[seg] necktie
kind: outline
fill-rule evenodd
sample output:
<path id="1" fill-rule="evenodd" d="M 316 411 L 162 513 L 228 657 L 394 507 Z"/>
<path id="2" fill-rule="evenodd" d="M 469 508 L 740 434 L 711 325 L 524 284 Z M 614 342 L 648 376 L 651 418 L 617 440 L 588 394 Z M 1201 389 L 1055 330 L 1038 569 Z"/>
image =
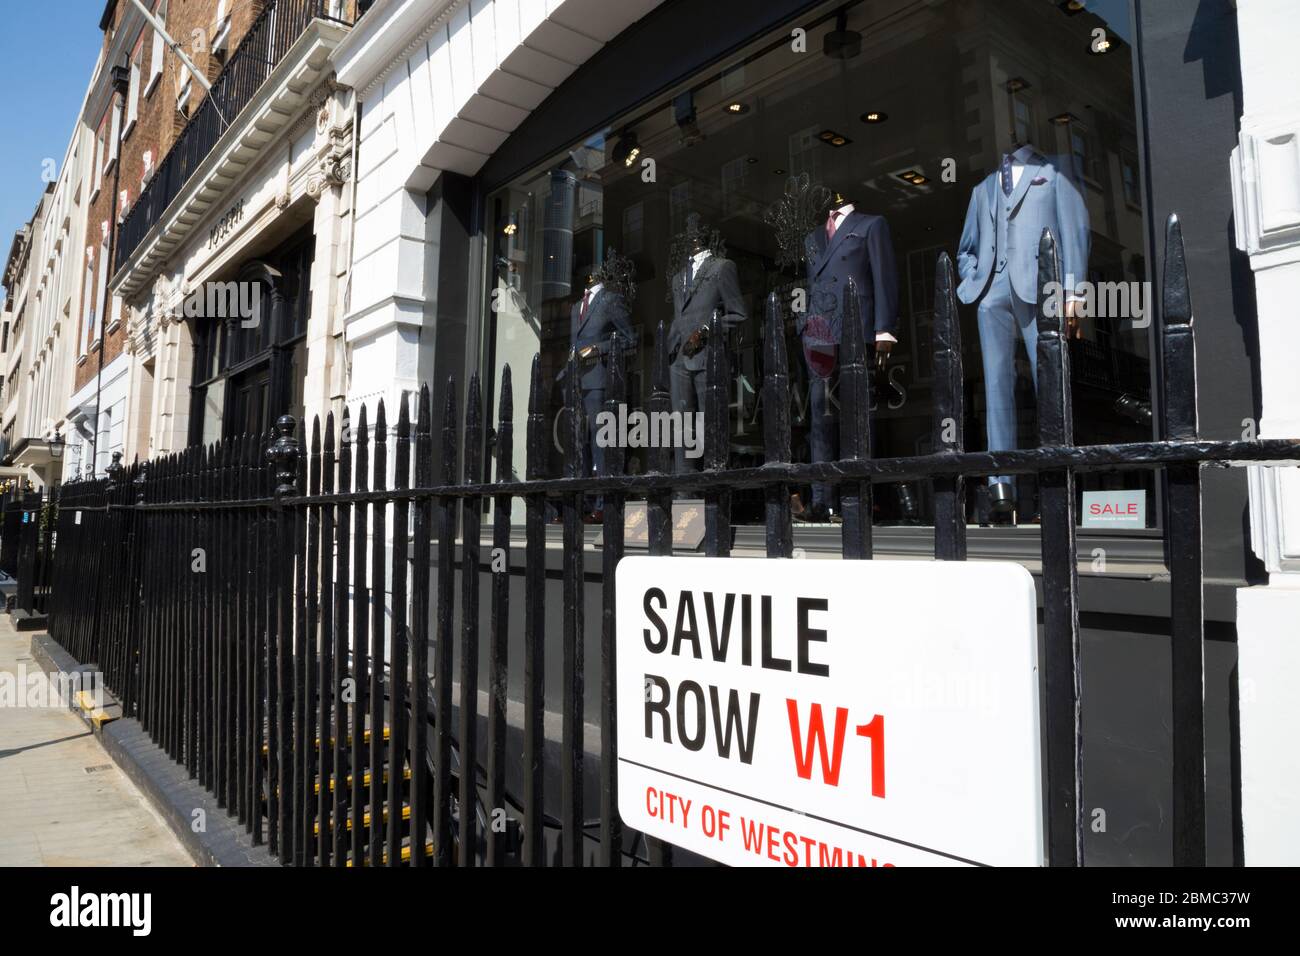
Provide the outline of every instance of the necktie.
<path id="1" fill-rule="evenodd" d="M 587 290 L 584 294 L 579 317 L 580 321 L 584 319 L 591 299 L 591 291 Z"/>
<path id="2" fill-rule="evenodd" d="M 827 237 L 828 241 L 832 238 L 836 230 L 836 222 L 841 213 L 837 210 L 831 212 L 828 217 L 826 229 Z"/>
<path id="3" fill-rule="evenodd" d="M 1003 192 L 1006 196 L 1010 196 L 1013 190 L 1012 161 L 1010 155 L 1004 155 L 1001 168 L 1001 183 Z"/>

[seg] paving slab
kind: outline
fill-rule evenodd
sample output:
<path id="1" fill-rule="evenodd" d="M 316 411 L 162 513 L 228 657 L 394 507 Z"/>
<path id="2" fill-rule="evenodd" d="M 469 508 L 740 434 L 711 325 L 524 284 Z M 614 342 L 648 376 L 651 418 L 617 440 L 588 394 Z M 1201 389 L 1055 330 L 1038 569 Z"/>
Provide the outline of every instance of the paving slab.
<path id="1" fill-rule="evenodd" d="M 80 718 L 61 706 L 28 707 L 22 692 L 22 706 L 0 688 L 0 866 L 194 866 L 192 857 Z M 41 671 L 30 652 L 31 632 L 17 633 L 6 614 L 0 614 L 0 681 L 10 681 L 13 688 L 25 688 L 24 679 Z"/>

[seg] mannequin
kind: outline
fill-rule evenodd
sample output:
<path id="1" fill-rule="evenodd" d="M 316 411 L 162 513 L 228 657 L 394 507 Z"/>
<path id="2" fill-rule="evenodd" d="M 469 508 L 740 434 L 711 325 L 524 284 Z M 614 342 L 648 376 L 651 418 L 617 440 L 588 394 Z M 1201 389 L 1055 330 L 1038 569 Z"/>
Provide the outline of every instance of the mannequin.
<path id="1" fill-rule="evenodd" d="M 1037 330 L 1036 319 L 1038 248 L 1043 228 L 1052 229 L 1060 254 L 1069 334 L 1078 334 L 1076 315 L 1079 287 L 1087 278 L 1090 235 L 1089 213 L 1077 188 L 1039 149 L 1022 142 L 1001 157 L 1000 165 L 972 190 L 958 251 L 957 268 L 961 280 L 956 294 L 962 303 L 978 303 L 978 321 L 985 379 L 988 447 L 992 451 L 1016 448 L 1015 357 L 1017 339 L 1023 341 L 1036 389 L 1037 385 Z M 1015 501 L 1011 483 L 1005 475 L 989 477 L 990 517 L 997 523 L 1014 522 Z"/>
<path id="2" fill-rule="evenodd" d="M 845 192 L 834 192 L 827 215 L 805 236 L 805 254 L 808 285 L 807 310 L 796 315 L 796 328 L 801 340 L 810 385 L 810 456 L 813 463 L 837 459 L 839 420 L 829 400 L 838 364 L 838 349 L 842 332 L 843 291 L 851 279 L 857 287 L 859 314 L 864 324 L 866 342 L 875 341 L 877 366 L 884 361 L 896 340 L 898 313 L 897 268 L 889 226 L 884 217 L 862 212 Z M 837 507 L 835 488 L 823 483 L 813 483 L 811 513 L 803 517 L 816 521 L 831 520 Z M 795 512 L 802 512 L 802 502 L 795 502 Z"/>
<path id="3" fill-rule="evenodd" d="M 720 237 L 703 226 L 697 213 L 687 216 L 686 230 L 673 245 L 685 252 L 683 268 L 672 276 L 670 295 L 675 313 L 668 334 L 671 402 L 674 411 L 690 414 L 705 409 L 706 365 L 709 324 L 715 309 L 719 311 L 723 325 L 728 331 L 747 320 L 736 265 L 724 256 Z M 699 470 L 701 459 L 686 458 L 684 447 L 675 448 L 675 467 L 678 472 Z"/>
<path id="4" fill-rule="evenodd" d="M 604 448 L 595 440 L 598 414 L 602 409 L 607 376 L 606 359 L 613 335 L 617 334 L 625 348 L 632 348 L 634 334 L 629 323 L 630 313 L 625 292 L 617 285 L 607 282 L 603 269 L 593 267 L 586 276 L 583 294 L 571 309 L 570 355 L 575 361 L 583 410 L 587 421 L 587 436 L 591 464 L 596 474 L 604 470 Z M 585 520 L 592 522 L 602 519 L 602 502 L 598 498 L 591 502 Z M 568 363 L 558 376 L 563 379 Z"/>

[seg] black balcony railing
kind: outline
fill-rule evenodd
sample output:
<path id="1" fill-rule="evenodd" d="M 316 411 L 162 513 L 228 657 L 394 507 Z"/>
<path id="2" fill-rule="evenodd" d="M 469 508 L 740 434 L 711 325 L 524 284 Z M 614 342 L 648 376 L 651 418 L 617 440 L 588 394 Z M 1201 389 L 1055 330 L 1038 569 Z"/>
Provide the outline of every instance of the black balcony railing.
<path id="1" fill-rule="evenodd" d="M 235 51 L 165 157 L 122 222 L 116 246 L 115 269 L 119 268 L 132 254 L 213 149 L 229 124 L 233 122 L 314 18 L 350 24 L 350 20 L 339 20 L 353 6 L 345 0 L 269 0 Z"/>

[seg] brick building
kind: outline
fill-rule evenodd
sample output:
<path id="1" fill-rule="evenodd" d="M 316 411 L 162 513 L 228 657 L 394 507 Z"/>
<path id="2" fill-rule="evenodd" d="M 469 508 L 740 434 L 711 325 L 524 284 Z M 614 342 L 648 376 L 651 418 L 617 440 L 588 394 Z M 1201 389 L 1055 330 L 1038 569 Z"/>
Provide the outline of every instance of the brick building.
<path id="1" fill-rule="evenodd" d="M 169 0 L 168 31 L 174 38 L 190 37 L 197 63 L 211 78 L 213 92 L 205 100 L 187 80 L 174 53 L 165 53 L 161 89 L 176 88 L 179 100 L 159 96 L 139 106 L 139 141 L 123 141 L 123 214 L 109 287 L 115 305 L 116 337 L 105 344 L 104 361 L 115 366 L 113 396 L 104 385 L 103 408 L 117 408 L 118 395 L 130 396 L 122 412 L 100 413 L 100 429 L 111 434 L 100 456 L 102 466 L 113 449 L 144 458 L 229 434 L 267 429 L 271 413 L 282 407 L 320 412 L 345 394 L 342 331 L 336 315 L 346 282 L 350 189 L 342 188 L 352 169 L 352 99 L 330 77 L 329 54 L 349 29 L 355 6 L 350 0 L 269 0 L 263 3 L 180 3 Z M 257 302 L 256 316 L 234 315 L 240 292 L 245 303 Z M 236 296 L 229 311 L 211 296 L 227 290 Z M 143 180 L 145 150 L 152 150 L 153 172 Z M 189 105 L 188 120 L 181 126 L 178 102 Z"/>
<path id="2" fill-rule="evenodd" d="M 76 344 L 76 369 L 68 417 L 77 427 L 78 442 L 66 458 L 66 473 L 106 466 L 113 451 L 135 452 L 126 443 L 140 425 L 134 416 L 142 396 L 129 375 L 130 364 L 124 352 L 127 339 L 121 299 L 108 286 L 117 223 L 126 217 L 205 96 L 205 90 L 130 0 L 107 0 L 100 23 L 105 45 L 80 119 L 92 135 L 82 307 Z M 210 80 L 218 75 L 263 4 L 236 0 L 150 0 L 153 14 Z M 118 84 L 125 89 L 114 89 L 114 67 L 118 70 Z"/>

